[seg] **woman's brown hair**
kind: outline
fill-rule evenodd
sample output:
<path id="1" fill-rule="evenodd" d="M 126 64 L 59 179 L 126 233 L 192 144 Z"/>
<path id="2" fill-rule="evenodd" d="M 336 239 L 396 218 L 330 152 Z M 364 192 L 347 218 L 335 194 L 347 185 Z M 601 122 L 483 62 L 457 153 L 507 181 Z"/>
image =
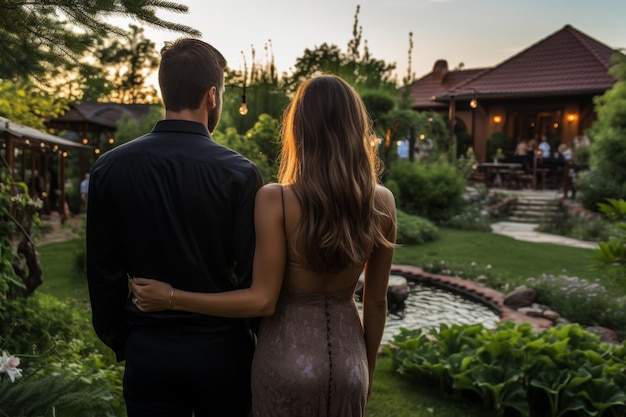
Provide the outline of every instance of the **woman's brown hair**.
<path id="1" fill-rule="evenodd" d="M 364 265 L 375 245 L 394 246 L 386 239 L 383 227 L 384 216 L 388 216 L 375 201 L 380 167 L 375 148 L 375 138 L 368 113 L 359 95 L 347 82 L 333 75 L 322 75 L 305 81 L 298 89 L 292 101 L 285 111 L 282 127 L 282 144 L 278 177 L 280 183 L 289 184 L 298 198 L 302 211 L 302 216 L 293 236 L 309 266 L 315 272 L 333 272 Z"/>

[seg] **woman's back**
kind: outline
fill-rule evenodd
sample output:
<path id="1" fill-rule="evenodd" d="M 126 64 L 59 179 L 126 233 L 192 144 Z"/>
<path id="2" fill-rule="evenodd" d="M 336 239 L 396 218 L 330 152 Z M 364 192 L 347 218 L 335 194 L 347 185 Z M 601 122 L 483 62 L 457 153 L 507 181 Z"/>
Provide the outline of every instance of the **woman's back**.
<path id="1" fill-rule="evenodd" d="M 284 279 L 285 284 L 303 292 L 312 293 L 332 293 L 349 288 L 354 287 L 363 269 L 362 265 L 332 273 L 316 273 L 302 253 L 302 240 L 306 237 L 294 238 L 295 231 L 302 217 L 302 211 L 299 201 L 291 187 L 283 187 L 285 226 L 285 231 L 287 243 L 287 262 Z"/>

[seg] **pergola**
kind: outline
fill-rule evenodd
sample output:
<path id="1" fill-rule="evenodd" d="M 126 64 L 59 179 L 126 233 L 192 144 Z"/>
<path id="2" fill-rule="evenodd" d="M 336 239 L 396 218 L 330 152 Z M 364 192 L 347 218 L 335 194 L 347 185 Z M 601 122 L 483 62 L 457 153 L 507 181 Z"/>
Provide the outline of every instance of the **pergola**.
<path id="1" fill-rule="evenodd" d="M 44 202 L 44 208 L 48 211 L 58 211 L 64 220 L 66 212 L 63 205 L 66 200 L 65 190 L 66 174 L 66 160 L 70 152 L 78 152 L 80 160 L 84 160 L 87 151 L 91 151 L 94 147 L 75 142 L 37 130 L 33 128 L 16 123 L 4 117 L 0 117 L 0 141 L 3 158 L 15 179 L 23 181 L 28 184 L 31 195 L 37 192 Z M 58 171 L 50 165 L 50 158 L 58 154 Z M 44 186 L 42 190 L 37 189 L 40 180 Z M 51 185 L 48 193 L 46 185 Z M 51 206 L 51 201 L 59 203 Z M 58 173 L 58 178 L 51 178 Z"/>

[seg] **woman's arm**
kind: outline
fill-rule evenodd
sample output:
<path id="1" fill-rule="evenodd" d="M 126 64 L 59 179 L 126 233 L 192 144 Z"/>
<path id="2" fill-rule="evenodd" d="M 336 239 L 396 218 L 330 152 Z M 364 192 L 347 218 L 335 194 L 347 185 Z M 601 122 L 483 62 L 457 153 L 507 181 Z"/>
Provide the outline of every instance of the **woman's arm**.
<path id="1" fill-rule="evenodd" d="M 283 214 L 280 184 L 270 184 L 261 188 L 256 194 L 254 220 L 255 224 L 256 244 L 253 265 L 253 280 L 250 288 L 217 293 L 195 293 L 172 288 L 168 283 L 144 278 L 133 278 L 129 284 L 137 301 L 133 300 L 140 311 L 149 312 L 170 309 L 224 317 L 252 317 L 267 316 L 273 314 L 282 284 L 286 260 L 286 241 L 283 230 Z"/>
<path id="2" fill-rule="evenodd" d="M 376 364 L 376 360 L 385 325 L 387 312 L 387 289 L 390 271 L 394 253 L 394 248 L 379 246 L 373 252 L 365 266 L 364 277 L 364 287 L 362 299 L 363 303 L 363 326 L 369 373 L 369 386 L 368 399 L 372 391 L 373 376 Z M 396 214 L 395 199 L 390 191 L 381 187 L 379 192 L 384 208 L 378 207 L 390 216 L 386 225 L 387 239 L 394 244 L 396 239 Z"/>

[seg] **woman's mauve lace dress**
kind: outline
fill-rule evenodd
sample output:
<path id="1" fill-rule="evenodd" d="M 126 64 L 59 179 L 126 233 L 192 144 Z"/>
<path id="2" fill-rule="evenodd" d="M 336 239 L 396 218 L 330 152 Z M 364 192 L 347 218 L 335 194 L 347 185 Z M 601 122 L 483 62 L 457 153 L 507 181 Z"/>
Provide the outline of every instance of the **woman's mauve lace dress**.
<path id="1" fill-rule="evenodd" d="M 275 314 L 262 320 L 252 371 L 253 417 L 363 417 L 368 387 L 368 369 L 364 337 L 358 312 L 353 299 L 353 288 L 330 294 L 303 293 L 285 283 L 278 301 Z"/>

